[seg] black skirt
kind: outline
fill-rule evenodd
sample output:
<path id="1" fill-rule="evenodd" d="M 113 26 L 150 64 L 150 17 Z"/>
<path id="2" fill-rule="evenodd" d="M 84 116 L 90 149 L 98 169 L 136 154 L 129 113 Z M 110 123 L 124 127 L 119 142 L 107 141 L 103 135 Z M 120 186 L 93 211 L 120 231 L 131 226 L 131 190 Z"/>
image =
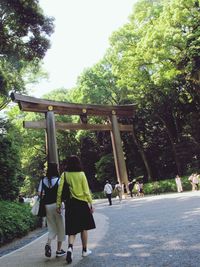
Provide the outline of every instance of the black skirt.
<path id="1" fill-rule="evenodd" d="M 96 228 L 93 216 L 90 210 L 87 202 L 72 198 L 66 207 L 65 213 L 65 217 L 66 235 L 74 235 L 83 231 L 84 230 L 90 230 Z"/>

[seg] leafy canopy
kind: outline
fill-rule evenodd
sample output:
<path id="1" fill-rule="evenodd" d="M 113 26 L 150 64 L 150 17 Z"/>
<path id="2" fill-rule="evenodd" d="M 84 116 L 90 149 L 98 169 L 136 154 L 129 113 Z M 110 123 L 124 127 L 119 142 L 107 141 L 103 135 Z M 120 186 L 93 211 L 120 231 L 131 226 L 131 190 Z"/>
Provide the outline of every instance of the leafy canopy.
<path id="1" fill-rule="evenodd" d="M 47 50 L 50 46 L 50 43 L 48 38 L 52 33 L 54 28 L 53 25 L 53 18 L 47 17 L 43 14 L 42 10 L 39 5 L 39 0 L 0 0 L 0 41 L 1 39 L 0 48 L 0 100 L 5 99 L 9 91 L 13 90 L 18 91 L 23 91 L 25 87 L 24 79 L 23 78 L 27 71 L 38 71 L 40 60 L 44 57 Z"/>

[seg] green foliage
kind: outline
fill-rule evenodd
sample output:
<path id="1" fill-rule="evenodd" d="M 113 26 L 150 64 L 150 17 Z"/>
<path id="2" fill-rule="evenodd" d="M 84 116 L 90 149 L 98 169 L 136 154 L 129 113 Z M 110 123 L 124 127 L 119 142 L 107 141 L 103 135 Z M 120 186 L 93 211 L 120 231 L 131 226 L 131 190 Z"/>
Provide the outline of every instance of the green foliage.
<path id="1" fill-rule="evenodd" d="M 147 195 L 154 195 L 166 193 L 170 193 L 177 192 L 177 189 L 176 184 L 174 178 L 172 179 L 167 179 L 163 181 L 163 180 L 158 181 L 150 182 L 144 184 L 144 194 Z M 184 176 L 180 178 L 182 182 L 183 191 L 191 191 L 191 185 L 187 178 L 190 176 Z M 101 192 L 96 192 L 92 194 L 94 200 L 95 199 L 101 199 L 105 198 L 105 195 L 102 190 Z M 137 191 L 134 185 L 133 192 L 136 193 L 137 193 Z M 113 197 L 115 197 L 116 196 L 114 192 L 113 193 Z M 137 180 L 139 180 L 139 177 L 137 177 Z"/>
<path id="2" fill-rule="evenodd" d="M 95 164 L 99 159 L 100 158 L 99 151 L 99 145 L 97 141 L 96 136 L 94 133 L 90 132 L 84 133 L 86 132 L 82 131 L 80 132 L 83 134 L 79 135 L 80 147 L 80 155 L 81 159 L 84 169 L 85 173 L 87 177 L 90 188 L 92 191 L 93 192 L 97 191 L 99 188 L 99 183 L 96 179 L 96 171 Z"/>
<path id="3" fill-rule="evenodd" d="M 0 50 L 0 110 L 4 108 L 9 103 L 10 99 L 8 95 L 9 91 L 14 90 L 23 93 L 28 82 L 32 82 L 40 73 L 40 61 L 44 56 L 49 46 L 49 37 L 53 31 L 53 19 L 45 16 L 39 6 L 39 0 L 29 0 L 25 1 L 17 0 L 2 0 L 0 3 L 0 37 L 1 41 Z M 21 167 L 29 160 L 30 152 L 33 142 L 29 146 L 26 153 L 23 145 L 25 136 L 19 133 L 25 133 L 19 125 L 22 120 L 19 115 L 19 112 L 14 108 L 14 112 L 9 115 L 12 117 L 12 123 L 4 127 L 3 122 L 0 123 L 0 143 L 1 147 L 0 154 L 0 166 L 1 170 L 0 177 L 0 199 L 15 199 L 19 191 L 25 176 L 22 173 Z M 40 164 L 39 157 L 36 166 Z M 34 170 L 30 164 L 29 166 L 30 170 Z"/>
<path id="4" fill-rule="evenodd" d="M 97 172 L 96 176 L 97 180 L 104 184 L 106 180 L 108 180 L 112 183 L 115 183 L 116 179 L 117 181 L 116 175 L 114 161 L 113 155 L 112 154 L 108 154 L 106 155 L 101 157 L 101 159 L 95 164 L 96 168 L 96 172 Z"/>
<path id="5" fill-rule="evenodd" d="M 145 195 L 152 194 L 160 194 L 164 193 L 177 192 L 177 189 L 176 184 L 174 179 L 167 179 L 163 181 L 158 181 L 150 183 L 148 183 L 144 184 L 144 191 Z M 183 176 L 182 178 L 181 176 L 183 191 L 190 191 L 191 189 L 191 185 L 189 181 L 188 180 L 188 176 Z"/>
<path id="6" fill-rule="evenodd" d="M 0 99 L 8 97 L 8 92 L 12 90 L 19 91 L 24 91 L 25 87 L 24 78 L 25 74 L 38 71 L 39 64 L 40 60 L 44 57 L 46 52 L 50 45 L 48 37 L 53 33 L 53 19 L 45 16 L 40 8 L 38 0 L 29 0 L 25 1 L 17 0 L 1 0 L 0 5 L 0 37 L 1 41 L 0 52 Z"/>
<path id="7" fill-rule="evenodd" d="M 136 4 L 130 16 L 129 22 L 117 31 L 113 33 L 110 39 L 110 46 L 103 59 L 80 75 L 76 87 L 69 90 L 62 88 L 51 92 L 44 98 L 60 101 L 90 104 L 100 104 L 119 105 L 135 103 L 137 108 L 134 119 L 125 118 L 119 119 L 120 123 L 133 125 L 133 134 L 121 133 L 129 179 L 142 174 L 149 181 L 164 180 L 177 174 L 186 174 L 192 171 L 198 171 L 200 167 L 200 104 L 199 88 L 200 84 L 199 70 L 200 66 L 199 55 L 200 26 L 199 1 L 161 0 L 152 1 L 146 0 L 140 0 Z M 112 155 L 112 146 L 109 133 L 103 132 L 89 133 L 85 131 L 58 131 L 57 139 L 60 163 L 64 166 L 65 158 L 71 154 L 79 154 L 84 164 L 89 182 L 93 190 L 102 185 L 106 179 L 115 181 L 116 177 Z M 22 129 L 22 120 L 28 121 L 44 119 L 43 115 L 22 113 L 13 108 L 9 115 L 12 123 L 15 127 L 9 130 L 6 137 L 19 156 L 22 169 L 17 171 L 14 175 L 23 173 L 25 183 L 21 189 L 23 193 L 31 194 L 34 190 L 43 171 L 46 161 L 45 140 L 44 131 Z M 8 47 L 9 52 L 15 46 L 17 50 L 2 58 L 0 62 L 0 70 L 6 78 L 2 81 L 4 93 L 14 85 L 18 92 L 22 87 L 22 74 L 26 72 L 31 61 L 35 65 L 34 54 L 37 62 L 43 56 L 46 45 L 41 49 L 41 54 L 36 55 L 37 49 L 33 51 L 31 46 L 27 51 L 31 58 L 29 62 L 23 48 L 20 53 L 19 44 L 26 39 L 22 33 L 22 38 L 17 35 Z M 3 1 L 0 5 L 5 6 L 8 29 L 14 24 L 12 31 L 26 33 L 26 25 L 17 24 L 23 20 L 27 22 L 26 10 L 30 6 L 31 12 L 35 10 L 36 14 L 33 24 L 38 29 L 34 23 L 41 26 L 44 36 L 52 31 L 52 20 L 43 21 L 38 8 L 38 1 L 32 1 L 27 7 L 25 2 L 16 1 Z M 56 120 L 62 122 L 79 122 L 79 116 L 56 116 Z M 108 118 L 100 117 L 89 117 L 87 123 L 105 123 Z M 160 190 L 175 190 L 167 181 Z M 51 29 L 45 33 L 42 22 L 46 22 Z M 20 12 L 17 5 L 20 2 L 23 17 L 18 16 Z M 13 63 L 13 55 L 21 58 Z M 17 182 L 16 189 L 21 184 Z M 8 9 L 8 4 L 13 8 Z M 9 162 L 8 156 L 5 162 Z M 9 30 L 8 35 L 13 32 Z M 30 40 L 27 40 L 26 46 Z"/>
<path id="8" fill-rule="evenodd" d="M 101 192 L 96 192 L 92 193 L 92 198 L 95 199 L 101 199 L 105 198 L 105 194 L 102 190 Z"/>
<path id="9" fill-rule="evenodd" d="M 25 1 L 15 0 L 2 0 L 0 6 L 1 12 L 0 16 L 2 26 L 1 31 L 1 40 L 3 41 L 1 47 L 1 54 L 9 55 L 15 59 L 24 59 L 29 61 L 38 58 L 43 58 L 47 49 L 49 46 L 49 41 L 45 38 L 52 33 L 53 27 L 52 23 L 52 19 L 44 16 L 41 9 L 38 4 L 40 2 L 37 0 L 29 0 Z M 9 42 L 10 39 L 13 42 Z"/>
<path id="10" fill-rule="evenodd" d="M 111 40 L 111 46 L 107 56 L 109 59 L 116 82 L 119 87 L 125 87 L 129 90 L 128 97 L 137 104 L 138 109 L 136 114 L 138 120 L 134 122 L 135 131 L 134 140 L 146 170 L 150 179 L 150 170 L 153 175 L 153 179 L 175 175 L 175 173 L 185 173 L 189 161 L 193 158 L 199 159 L 199 149 L 191 151 L 191 147 L 188 157 L 184 151 L 184 144 L 192 142 L 195 146 L 196 141 L 192 136 L 198 136 L 190 131 L 186 134 L 184 129 L 191 129 L 189 120 L 183 120 L 191 113 L 195 112 L 199 115 L 199 105 L 200 97 L 198 88 L 199 86 L 199 77 L 197 72 L 199 72 L 198 51 L 198 47 L 194 44 L 200 36 L 199 27 L 199 1 L 181 1 L 173 0 L 169 2 L 164 0 L 154 1 L 141 0 L 137 3 L 128 23 L 112 35 Z M 199 124 L 196 119 L 194 126 Z M 199 134 L 198 126 L 195 133 Z"/>
<path id="11" fill-rule="evenodd" d="M 24 129 L 23 126 L 23 120 L 27 120 L 27 121 L 43 119 L 41 115 L 36 114 L 32 113 L 22 113 L 17 106 L 11 109 L 10 109 L 8 113 L 9 119 L 13 126 L 13 130 L 9 130 L 9 134 L 13 139 L 16 146 L 18 148 L 19 158 L 21 165 L 21 172 L 23 176 L 23 183 L 22 187 L 20 191 L 24 194 L 30 196 L 35 192 L 35 189 L 38 185 L 40 178 L 44 173 L 44 165 L 46 161 L 45 140 L 45 132 L 41 130 L 41 131 L 36 130 Z"/>
<path id="12" fill-rule="evenodd" d="M 117 81 L 115 76 L 112 71 L 112 67 L 106 55 L 100 62 L 96 64 L 92 67 L 85 70 L 79 77 L 76 88 L 72 92 L 72 96 L 74 100 L 80 103 L 103 104 L 114 105 L 121 104 L 122 101 L 127 98 L 128 91 L 126 87 L 120 87 L 117 85 Z"/>
<path id="13" fill-rule="evenodd" d="M 8 201 L 0 201 L 0 211 L 1 209 L 0 218 L 0 245 L 8 242 L 12 240 L 17 237 L 21 237 L 28 233 L 31 229 L 32 230 L 37 227 L 38 222 L 38 218 L 37 217 L 32 215 L 30 211 L 31 209 L 29 204 L 12 202 Z"/>
<path id="14" fill-rule="evenodd" d="M 13 131 L 12 125 L 6 121 L 4 120 L 0 120 L 1 129 L 2 133 L 0 136 L 0 147 L 1 145 L 0 154 L 0 164 L 1 168 L 0 177 L 0 199 L 8 199 L 13 200 L 17 197 L 19 190 L 20 186 L 22 183 L 22 175 L 20 169 L 20 164 L 19 147 L 16 145 L 15 140 L 11 134 L 8 134 L 8 131 L 11 132 Z"/>

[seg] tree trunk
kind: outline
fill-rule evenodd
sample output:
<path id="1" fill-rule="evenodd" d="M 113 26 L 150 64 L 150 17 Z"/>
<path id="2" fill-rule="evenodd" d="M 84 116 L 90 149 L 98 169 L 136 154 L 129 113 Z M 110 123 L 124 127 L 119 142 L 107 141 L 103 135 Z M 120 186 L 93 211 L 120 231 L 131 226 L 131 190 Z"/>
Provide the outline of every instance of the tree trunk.
<path id="1" fill-rule="evenodd" d="M 148 162 L 147 158 L 143 149 L 139 142 L 135 133 L 134 124 L 133 125 L 133 138 L 134 142 L 137 147 L 140 154 L 142 158 L 147 172 L 148 180 L 151 181 L 153 180 L 152 172 Z"/>
<path id="2" fill-rule="evenodd" d="M 176 164 L 177 174 L 179 175 L 183 174 L 181 172 L 181 165 L 178 158 L 176 150 L 176 145 L 174 141 L 173 137 L 169 128 L 167 124 L 163 118 L 159 115 L 157 114 L 158 117 L 165 127 L 167 131 L 168 136 L 172 147 L 172 151 L 174 156 L 175 164 Z"/>

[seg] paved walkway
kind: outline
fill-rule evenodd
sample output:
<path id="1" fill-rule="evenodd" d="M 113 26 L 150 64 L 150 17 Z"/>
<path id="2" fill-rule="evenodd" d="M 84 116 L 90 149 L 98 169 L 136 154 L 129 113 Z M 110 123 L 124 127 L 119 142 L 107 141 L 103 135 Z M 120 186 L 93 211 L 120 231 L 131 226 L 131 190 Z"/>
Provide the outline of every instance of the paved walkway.
<path id="1" fill-rule="evenodd" d="M 107 200 L 101 201 L 95 204 L 96 209 L 95 218 L 97 229 L 93 230 L 89 232 L 89 247 L 93 250 L 93 254 L 86 258 L 81 259 L 81 247 L 80 238 L 78 237 L 75 243 L 74 252 L 74 258 L 73 263 L 69 266 L 84 267 L 116 267 L 120 266 L 125 267 L 200 267 L 200 192 L 185 192 L 178 194 L 171 194 L 139 198 L 128 199 L 124 200 L 119 204 L 118 200 L 114 200 L 112 206 L 108 206 Z M 31 267 L 54 266 L 58 267 L 67 265 L 64 257 L 57 259 L 54 254 L 50 260 L 43 256 L 45 242 L 46 244 L 46 234 L 38 239 L 18 250 L 0 258 L 0 267 Z M 55 252 L 55 242 L 54 243 L 53 249 Z"/>

